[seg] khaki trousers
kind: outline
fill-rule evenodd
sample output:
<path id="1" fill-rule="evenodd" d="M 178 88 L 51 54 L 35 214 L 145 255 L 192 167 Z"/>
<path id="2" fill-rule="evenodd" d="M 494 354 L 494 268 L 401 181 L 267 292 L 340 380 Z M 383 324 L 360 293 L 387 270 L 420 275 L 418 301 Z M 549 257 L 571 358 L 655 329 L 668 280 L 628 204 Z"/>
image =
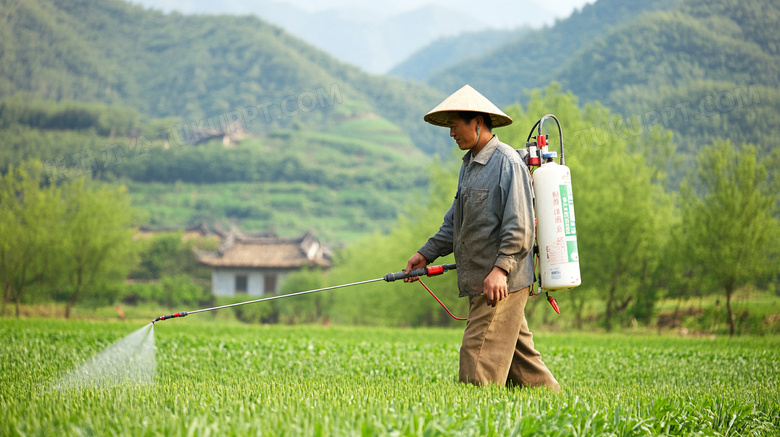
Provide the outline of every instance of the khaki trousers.
<path id="1" fill-rule="evenodd" d="M 460 362 L 459 381 L 476 385 L 487 385 L 491 383 L 501 385 L 516 385 L 532 387 L 545 386 L 557 391 L 561 387 L 541 359 L 540 353 L 534 349 L 532 334 L 529 330 L 524 313 L 525 306 L 529 295 L 529 288 L 515 292 L 511 293 L 494 307 L 487 305 L 485 295 L 470 296 L 470 309 L 460 351 Z"/>

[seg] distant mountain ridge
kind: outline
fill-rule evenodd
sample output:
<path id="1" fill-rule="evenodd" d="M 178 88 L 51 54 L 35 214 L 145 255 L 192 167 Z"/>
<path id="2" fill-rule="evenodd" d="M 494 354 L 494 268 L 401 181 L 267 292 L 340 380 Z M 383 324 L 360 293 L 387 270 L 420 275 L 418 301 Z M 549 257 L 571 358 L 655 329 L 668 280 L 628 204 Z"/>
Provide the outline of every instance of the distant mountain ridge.
<path id="1" fill-rule="evenodd" d="M 280 26 L 290 33 L 344 61 L 375 74 L 383 74 L 432 41 L 466 32 L 482 31 L 491 28 L 511 28 L 525 26 L 537 27 L 553 21 L 554 17 L 550 11 L 530 0 L 518 0 L 511 2 L 483 2 L 481 7 L 486 9 L 486 13 L 475 13 L 472 7 L 465 14 L 462 1 L 447 5 L 421 2 L 412 9 L 404 10 L 390 4 L 363 4 L 359 6 L 345 5 L 338 9 L 304 10 L 294 5 L 272 0 L 214 2 L 210 0 L 178 0 L 169 8 L 187 13 L 238 14 L 254 14 L 267 21 Z M 150 0 L 133 1 L 159 10 L 160 5 Z"/>
<path id="2" fill-rule="evenodd" d="M 565 19 L 556 21 L 554 26 L 530 31 L 504 44 L 486 49 L 481 57 L 468 59 L 437 73 L 434 78 L 429 76 L 426 82 L 445 93 L 455 90 L 463 83 L 468 83 L 486 95 L 494 96 L 499 107 L 525 100 L 527 90 L 543 87 L 556 78 L 555 73 L 570 62 L 571 58 L 595 39 L 607 33 L 613 28 L 632 21 L 646 12 L 670 9 L 681 0 L 599 0 L 592 4 L 588 4 Z M 584 78 L 600 72 L 579 70 Z"/>
<path id="3" fill-rule="evenodd" d="M 449 146 L 437 131 L 421 121 L 421 116 L 442 99 L 442 94 L 424 85 L 370 75 L 307 44 L 278 27 L 251 16 L 195 16 L 151 11 L 116 0 L 7 0 L 0 4 L 0 97 L 27 91 L 52 100 L 65 99 L 128 105 L 151 117 L 177 117 L 190 122 L 251 107 L 274 109 L 266 121 L 255 125 L 261 130 L 298 124 L 315 130 L 328 120 L 355 113 L 374 112 L 404 127 L 420 148 L 428 153 L 447 151 Z M 344 104 L 319 106 L 314 110 L 297 110 L 299 96 L 321 92 L 332 95 L 337 91 Z"/>

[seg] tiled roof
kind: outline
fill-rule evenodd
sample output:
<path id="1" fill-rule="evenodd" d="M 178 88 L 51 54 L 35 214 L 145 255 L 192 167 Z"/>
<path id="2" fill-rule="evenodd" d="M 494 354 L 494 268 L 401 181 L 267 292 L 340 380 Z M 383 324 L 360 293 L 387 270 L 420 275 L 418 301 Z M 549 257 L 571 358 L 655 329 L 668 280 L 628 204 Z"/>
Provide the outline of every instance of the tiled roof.
<path id="1" fill-rule="evenodd" d="M 331 262 L 326 250 L 309 232 L 300 238 L 288 239 L 273 237 L 254 238 L 235 233 L 229 233 L 217 252 L 197 254 L 198 261 L 202 264 L 214 267 L 276 268 L 296 268 L 306 266 L 331 267 Z"/>

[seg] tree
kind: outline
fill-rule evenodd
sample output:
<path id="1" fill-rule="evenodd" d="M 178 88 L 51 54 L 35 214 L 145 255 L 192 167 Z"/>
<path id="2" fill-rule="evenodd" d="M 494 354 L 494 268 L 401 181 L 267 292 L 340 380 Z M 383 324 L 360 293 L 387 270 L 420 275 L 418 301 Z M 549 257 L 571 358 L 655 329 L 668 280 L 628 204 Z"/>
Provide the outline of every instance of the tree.
<path id="1" fill-rule="evenodd" d="M 30 286 L 45 283 L 52 280 L 54 272 L 49 263 L 56 255 L 55 248 L 58 241 L 60 188 L 45 183 L 45 178 L 42 164 L 36 160 L 30 160 L 15 168 L 11 167 L 5 175 L 0 175 L 0 280 L 3 295 L 2 314 L 8 302 L 14 301 L 16 317 L 20 316 L 20 302 Z"/>
<path id="2" fill-rule="evenodd" d="M 125 187 L 93 186 L 91 181 L 79 177 L 64 186 L 64 211 L 65 233 L 60 251 L 64 273 L 61 284 L 67 297 L 65 318 L 69 317 L 72 306 L 87 293 L 100 293 L 110 283 L 124 280 L 135 261 L 133 252 L 132 237 L 135 231 L 137 217 L 135 211 L 130 206 L 129 198 Z"/>
<path id="3" fill-rule="evenodd" d="M 738 287 L 778 274 L 777 256 L 779 247 L 780 227 L 776 214 L 779 197 L 780 179 L 769 177 L 766 163 L 759 160 L 756 146 L 744 145 L 740 148 L 733 147 L 730 142 L 721 140 L 703 149 L 699 154 L 697 171 L 685 180 L 681 188 L 682 206 L 682 226 L 691 263 L 696 267 L 694 271 L 698 279 L 713 287 L 722 289 L 726 296 L 730 336 L 735 335 L 736 325 L 731 300 Z"/>
<path id="4" fill-rule="evenodd" d="M 167 275 L 175 275 L 184 274 L 204 279 L 210 278 L 210 269 L 200 266 L 193 254 L 193 249 L 202 244 L 212 250 L 216 250 L 216 242 L 197 243 L 191 239 L 183 242 L 181 230 L 176 232 L 162 232 L 147 239 L 136 241 L 135 245 L 139 260 L 138 264 L 131 270 L 128 277 L 132 279 L 150 280 L 159 279 Z"/>

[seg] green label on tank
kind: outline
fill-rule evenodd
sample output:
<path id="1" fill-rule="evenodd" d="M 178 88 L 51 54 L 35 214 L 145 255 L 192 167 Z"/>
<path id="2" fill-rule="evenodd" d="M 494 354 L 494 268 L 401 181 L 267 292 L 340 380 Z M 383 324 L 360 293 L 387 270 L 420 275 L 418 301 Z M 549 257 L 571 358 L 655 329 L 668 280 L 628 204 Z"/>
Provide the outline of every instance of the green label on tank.
<path id="1" fill-rule="evenodd" d="M 579 262 L 578 251 L 576 239 L 575 240 L 567 241 L 567 245 L 568 261 L 571 262 Z"/>
<path id="2" fill-rule="evenodd" d="M 565 236 L 575 236 L 576 234 L 575 219 L 571 186 L 564 184 L 559 185 L 561 200 L 561 205 L 563 217 Z"/>

